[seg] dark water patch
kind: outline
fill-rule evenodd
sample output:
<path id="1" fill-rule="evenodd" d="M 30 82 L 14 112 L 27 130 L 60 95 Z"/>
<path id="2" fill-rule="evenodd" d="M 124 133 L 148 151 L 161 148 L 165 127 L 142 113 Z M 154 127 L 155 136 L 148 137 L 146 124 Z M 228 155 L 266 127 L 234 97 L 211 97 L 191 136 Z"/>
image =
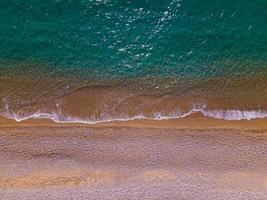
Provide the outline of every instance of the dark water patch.
<path id="1" fill-rule="evenodd" d="M 53 63 L 60 69 L 70 69 L 74 71 L 85 70 L 93 76 L 103 78 L 114 77 L 151 76 L 179 75 L 184 76 L 210 76 L 237 73 L 251 73 L 266 67 L 267 29 L 265 21 L 267 17 L 265 10 L 267 6 L 265 1 L 257 0 L 252 2 L 247 0 L 240 2 L 225 1 L 195 0 L 186 1 L 178 0 L 158 1 L 85 1 L 59 1 L 51 0 L 40 2 L 32 0 L 26 1 L 12 0 L 10 1 L 1 1 L 0 52 L 0 57 L 4 59 L 27 60 L 25 61 L 40 60 L 44 63 Z"/>

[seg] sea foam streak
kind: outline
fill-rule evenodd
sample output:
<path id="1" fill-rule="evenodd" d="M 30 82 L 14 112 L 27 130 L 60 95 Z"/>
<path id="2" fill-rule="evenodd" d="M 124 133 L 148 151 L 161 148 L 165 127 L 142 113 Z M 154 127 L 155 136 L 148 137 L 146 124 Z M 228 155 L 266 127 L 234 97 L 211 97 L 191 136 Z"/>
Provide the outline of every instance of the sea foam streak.
<path id="1" fill-rule="evenodd" d="M 139 119 L 156 120 L 163 120 L 183 118 L 191 115 L 196 113 L 200 113 L 205 116 L 217 119 L 228 120 L 245 120 L 260 119 L 267 118 L 267 112 L 262 110 L 236 110 L 232 109 L 226 110 L 209 110 L 205 108 L 206 106 L 204 105 L 196 107 L 187 112 L 183 112 L 177 111 L 172 113 L 168 115 L 157 112 L 153 114 L 153 117 L 148 117 L 142 114 L 131 117 L 127 116 L 119 117 L 103 117 L 102 119 L 82 118 L 70 116 L 64 116 L 58 109 L 58 112 L 43 112 L 39 111 L 29 115 L 23 116 L 10 111 L 7 102 L 6 102 L 5 108 L 5 112 L 0 114 L 7 118 L 16 120 L 18 122 L 23 121 L 29 119 L 50 119 L 55 122 L 62 123 L 77 123 L 92 124 L 108 122 L 117 121 L 127 121 Z"/>

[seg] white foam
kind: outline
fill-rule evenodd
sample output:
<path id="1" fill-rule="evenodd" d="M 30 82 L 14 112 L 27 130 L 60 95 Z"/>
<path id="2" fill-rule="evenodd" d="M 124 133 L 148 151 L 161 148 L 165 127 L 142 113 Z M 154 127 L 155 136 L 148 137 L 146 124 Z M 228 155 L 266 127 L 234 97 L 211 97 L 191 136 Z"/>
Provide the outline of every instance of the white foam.
<path id="1" fill-rule="evenodd" d="M 69 116 L 64 116 L 61 112 L 60 108 L 58 108 L 57 112 L 44 112 L 38 111 L 32 114 L 26 116 L 20 115 L 16 113 L 10 111 L 8 103 L 6 99 L 4 99 L 4 110 L 0 114 L 1 115 L 7 118 L 16 120 L 18 122 L 23 121 L 29 119 L 50 119 L 58 123 L 77 123 L 92 124 L 108 122 L 117 121 L 129 121 L 138 119 L 157 120 L 163 120 L 183 118 L 191 115 L 195 113 L 201 113 L 205 116 L 217 119 L 228 120 L 245 120 L 260 119 L 267 118 L 267 111 L 261 110 L 234 110 L 236 109 L 228 110 L 208 110 L 204 104 L 193 106 L 193 109 L 187 112 L 182 112 L 178 110 L 174 112 L 168 114 L 164 114 L 159 112 L 154 113 L 154 115 L 149 117 L 142 114 L 133 117 L 125 116 L 115 117 L 111 116 L 107 117 L 107 116 L 100 119 L 92 118 L 85 118 L 85 119 L 77 117 Z M 61 107 L 58 104 L 57 107 Z"/>
<path id="2" fill-rule="evenodd" d="M 183 113 L 178 113 L 170 115 L 164 115 L 160 113 L 156 113 L 153 117 L 148 117 L 143 115 L 139 115 L 132 117 L 126 117 L 128 116 L 123 117 L 105 118 L 103 119 L 93 120 L 89 118 L 84 119 L 77 117 L 73 117 L 69 116 L 63 117 L 56 113 L 47 113 L 37 112 L 33 114 L 27 116 L 23 116 L 16 114 L 3 114 L 4 117 L 16 120 L 18 122 L 23 121 L 29 119 L 50 119 L 58 123 L 76 123 L 93 124 L 106 122 L 119 121 L 129 121 L 138 119 L 159 120 L 164 120 L 182 118 L 189 116 L 195 113 L 202 113 L 204 116 L 218 119 L 229 120 L 245 120 L 260 119 L 267 118 L 267 112 L 259 110 L 244 111 L 238 110 L 218 110 L 208 111 L 201 109 L 192 109 L 191 111 Z"/>

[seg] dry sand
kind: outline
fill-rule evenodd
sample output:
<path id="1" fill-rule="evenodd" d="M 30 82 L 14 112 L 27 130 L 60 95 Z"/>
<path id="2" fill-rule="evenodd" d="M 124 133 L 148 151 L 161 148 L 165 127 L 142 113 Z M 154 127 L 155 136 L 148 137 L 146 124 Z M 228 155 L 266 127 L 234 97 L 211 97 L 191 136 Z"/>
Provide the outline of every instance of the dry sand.
<path id="1" fill-rule="evenodd" d="M 94 199 L 98 200 L 111 199 L 159 199 L 190 200 L 245 199 L 262 200 L 267 199 L 267 125 L 265 120 L 230 122 L 218 120 L 204 119 L 196 115 L 194 118 L 172 121 L 139 121 L 119 123 L 98 124 L 93 126 L 73 124 L 58 124 L 45 120 L 35 120 L 19 123 L 4 119 L 0 119 L 0 200 L 43 200 Z"/>

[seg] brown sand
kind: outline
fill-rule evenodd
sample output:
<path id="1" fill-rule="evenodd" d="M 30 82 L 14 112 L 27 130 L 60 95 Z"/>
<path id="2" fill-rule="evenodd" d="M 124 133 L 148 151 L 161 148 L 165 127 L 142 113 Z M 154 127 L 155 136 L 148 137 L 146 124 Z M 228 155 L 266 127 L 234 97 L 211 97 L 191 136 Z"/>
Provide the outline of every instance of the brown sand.
<path id="1" fill-rule="evenodd" d="M 0 199 L 7 200 L 13 199 L 28 200 L 51 199 L 55 200 L 68 199 L 167 199 L 181 200 L 252 199 L 264 200 L 267 196 L 267 127 L 266 120 L 238 121 L 234 122 L 209 119 L 197 115 L 184 119 L 169 121 L 140 121 L 111 123 L 94 125 L 68 124 L 57 124 L 48 120 L 30 120 L 18 123 L 11 120 L 0 119 Z"/>

